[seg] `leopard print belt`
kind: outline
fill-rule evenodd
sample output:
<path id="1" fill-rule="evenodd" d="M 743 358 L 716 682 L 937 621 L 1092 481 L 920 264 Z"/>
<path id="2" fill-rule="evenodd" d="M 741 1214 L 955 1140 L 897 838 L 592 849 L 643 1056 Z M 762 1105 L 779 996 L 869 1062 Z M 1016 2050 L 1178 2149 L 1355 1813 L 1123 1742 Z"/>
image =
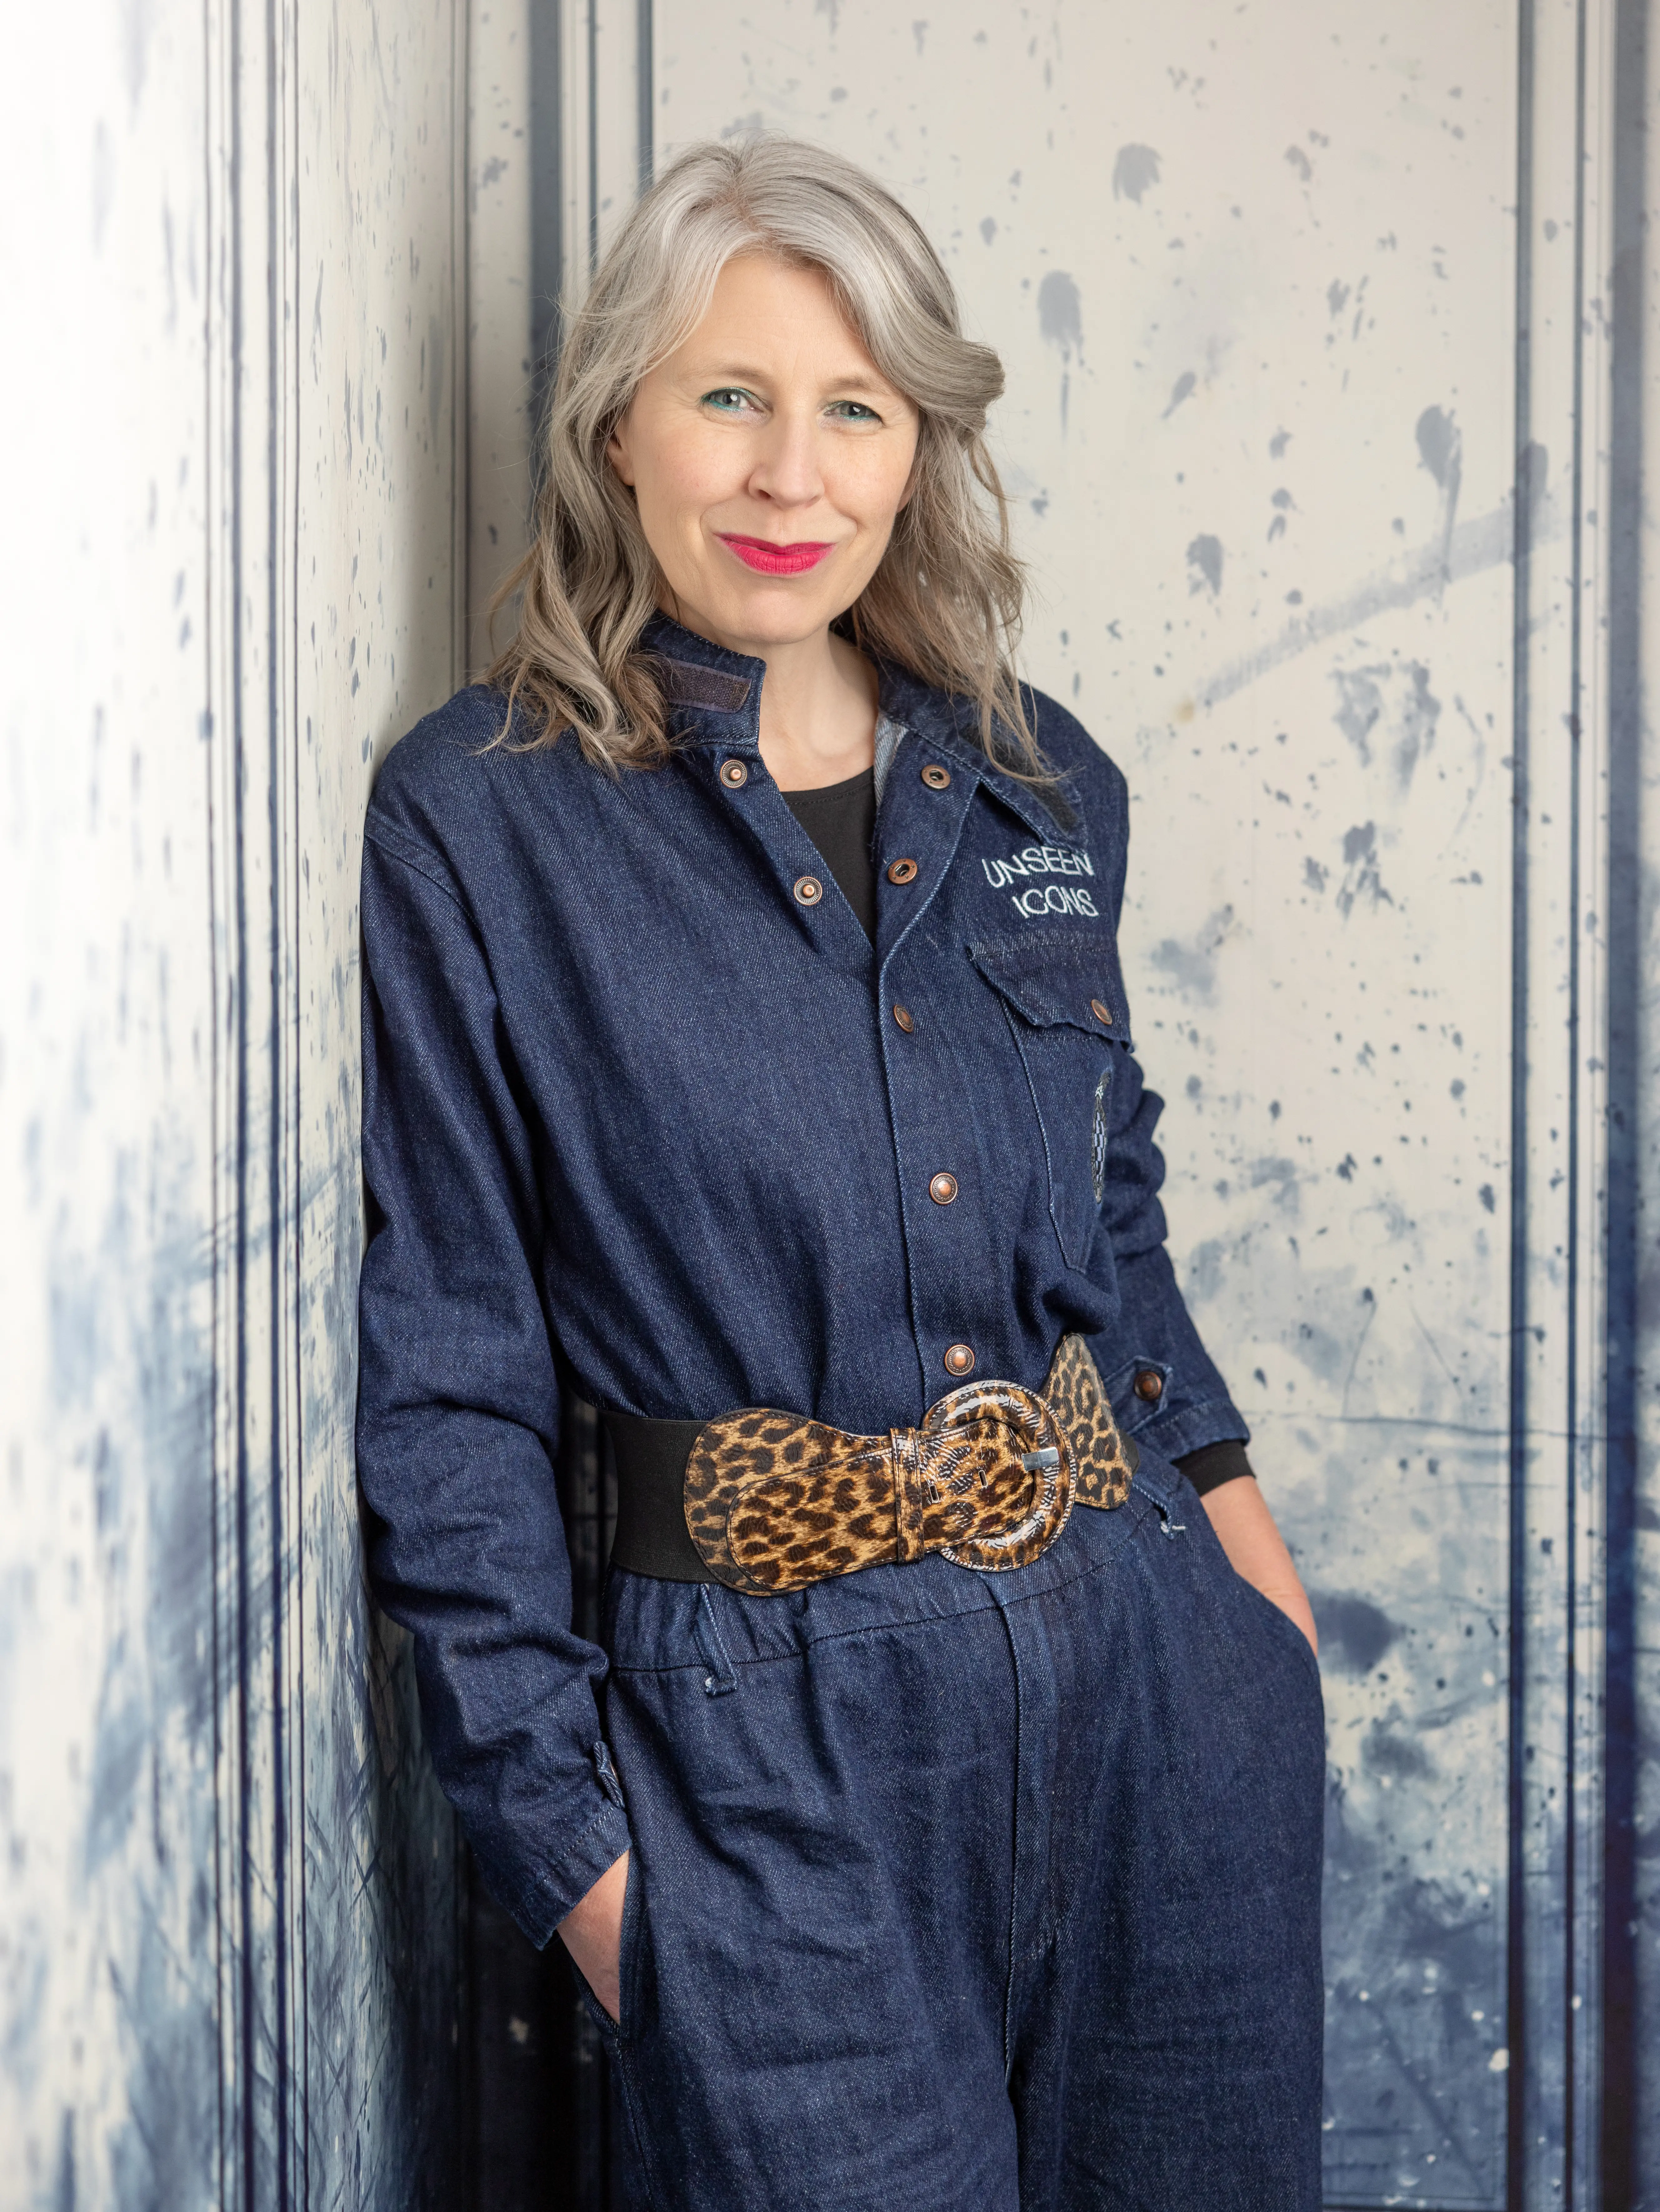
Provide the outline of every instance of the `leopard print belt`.
<path id="1" fill-rule="evenodd" d="M 618 1467 L 618 1518 L 612 1563 L 682 1581 L 714 1580 L 749 1594 L 780 1594 L 879 1563 L 907 1563 L 936 1553 L 961 1566 L 996 1571 L 1031 1564 L 1060 1536 L 1076 1503 L 1110 1510 L 1127 1498 L 1137 1458 L 1134 1444 L 1121 1435 L 1085 1340 L 1073 1334 L 1062 1340 L 1041 1394 L 996 1379 L 957 1388 L 931 1407 L 918 1427 L 862 1437 L 771 1408 L 745 1408 L 702 1424 L 648 1422 L 607 1415 Z M 668 1526 L 669 1486 L 676 1464 L 682 1467 L 682 1532 Z"/>

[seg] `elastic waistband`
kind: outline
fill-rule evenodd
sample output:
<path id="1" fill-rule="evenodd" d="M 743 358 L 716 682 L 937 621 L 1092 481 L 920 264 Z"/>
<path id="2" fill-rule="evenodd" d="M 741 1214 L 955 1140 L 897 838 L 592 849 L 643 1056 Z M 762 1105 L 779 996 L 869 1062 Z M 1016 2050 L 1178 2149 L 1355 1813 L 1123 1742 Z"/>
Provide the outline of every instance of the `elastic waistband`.
<path id="1" fill-rule="evenodd" d="M 690 1536 L 684 1513 L 684 1481 L 688 1461 L 703 1425 L 693 1419 L 662 1419 L 605 1413 L 601 1417 L 613 1448 L 617 1479 L 617 1508 L 611 1563 L 633 1572 L 681 1583 L 716 1583 Z"/>

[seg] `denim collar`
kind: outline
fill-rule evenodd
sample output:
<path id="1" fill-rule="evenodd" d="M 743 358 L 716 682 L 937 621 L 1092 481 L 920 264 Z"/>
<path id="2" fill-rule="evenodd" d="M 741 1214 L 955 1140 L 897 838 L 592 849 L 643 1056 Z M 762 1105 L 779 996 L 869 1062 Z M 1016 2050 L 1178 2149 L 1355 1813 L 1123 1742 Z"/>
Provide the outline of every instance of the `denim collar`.
<path id="1" fill-rule="evenodd" d="M 763 660 L 723 648 L 660 613 L 651 617 L 639 642 L 660 664 L 670 705 L 669 734 L 680 745 L 712 747 L 751 757 L 757 757 L 760 696 L 766 666 Z M 956 767 L 986 786 L 1040 837 L 1072 828 L 1062 793 L 1053 787 L 1047 793 L 1007 773 L 988 757 L 974 733 L 976 710 L 972 703 L 930 685 L 900 665 L 871 656 L 879 672 L 880 710 L 915 735 L 930 750 L 946 754 Z"/>

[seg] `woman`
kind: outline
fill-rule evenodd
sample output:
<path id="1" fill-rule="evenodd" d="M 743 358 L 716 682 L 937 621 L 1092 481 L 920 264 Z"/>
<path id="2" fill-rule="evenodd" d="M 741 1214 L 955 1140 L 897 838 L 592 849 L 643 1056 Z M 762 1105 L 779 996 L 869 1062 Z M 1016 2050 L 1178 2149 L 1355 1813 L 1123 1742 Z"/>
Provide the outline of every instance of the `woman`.
<path id="1" fill-rule="evenodd" d="M 398 745 L 376 787 L 364 860 L 366 1254 L 359 1447 L 376 1591 L 414 1634 L 432 1753 L 490 1885 L 537 1943 L 562 1936 L 614 2055 L 642 2203 L 704 2212 L 1316 2207 L 1321 2009 L 1317 1917 L 1323 1730 L 1309 1608 L 1243 1453 L 1247 1432 L 1186 1316 L 1164 1247 L 1153 1096 L 1141 1087 L 1114 938 L 1127 861 L 1124 781 L 1068 714 L 1010 672 L 1021 590 L 982 428 L 1001 370 L 960 331 L 950 281 L 915 224 L 870 178 L 818 149 L 766 140 L 683 155 L 627 221 L 564 344 L 515 641 L 490 672 Z M 575 1637 L 552 1467 L 564 1389 L 602 1408 L 617 1451 L 620 1501 L 601 1651 Z"/>

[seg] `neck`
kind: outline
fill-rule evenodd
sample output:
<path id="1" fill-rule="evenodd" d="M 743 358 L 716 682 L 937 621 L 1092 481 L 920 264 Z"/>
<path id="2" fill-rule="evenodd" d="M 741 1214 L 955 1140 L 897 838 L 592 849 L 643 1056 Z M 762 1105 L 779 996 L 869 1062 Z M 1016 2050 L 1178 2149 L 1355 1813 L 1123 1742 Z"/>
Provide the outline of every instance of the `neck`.
<path id="1" fill-rule="evenodd" d="M 764 642 L 725 635 L 687 611 L 679 611 L 675 619 L 715 643 L 765 663 L 759 718 L 759 748 L 763 763 L 781 789 L 813 789 L 846 780 L 873 766 L 879 685 L 875 672 L 854 647 L 824 628 L 801 640 Z"/>

